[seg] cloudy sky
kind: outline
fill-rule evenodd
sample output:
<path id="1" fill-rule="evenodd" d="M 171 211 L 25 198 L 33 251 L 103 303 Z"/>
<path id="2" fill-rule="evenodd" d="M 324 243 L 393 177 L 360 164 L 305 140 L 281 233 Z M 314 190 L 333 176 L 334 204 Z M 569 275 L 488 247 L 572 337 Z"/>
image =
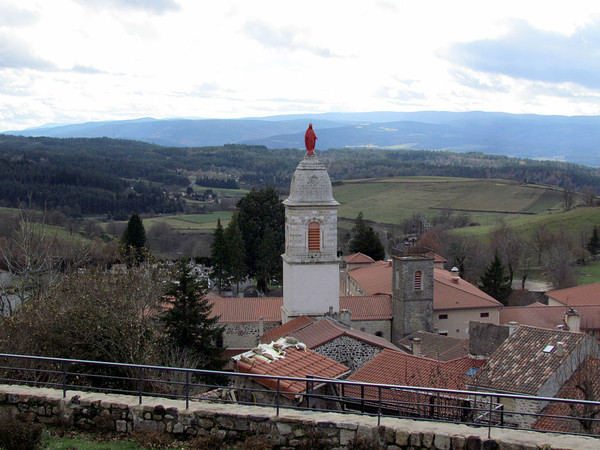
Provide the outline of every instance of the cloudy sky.
<path id="1" fill-rule="evenodd" d="M 554 1 L 370 0 L 266 0 L 0 0 L 0 130 L 13 130 L 50 123 L 66 123 L 146 117 L 228 118 L 297 113 L 372 111 L 475 110 L 541 114 L 600 115 L 600 1 Z"/>

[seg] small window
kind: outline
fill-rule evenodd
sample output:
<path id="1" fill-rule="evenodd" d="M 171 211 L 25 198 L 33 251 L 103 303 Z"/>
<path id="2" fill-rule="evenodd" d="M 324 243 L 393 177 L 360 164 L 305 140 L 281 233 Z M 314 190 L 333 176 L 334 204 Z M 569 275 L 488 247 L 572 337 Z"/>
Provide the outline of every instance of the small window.
<path id="1" fill-rule="evenodd" d="M 308 251 L 320 251 L 320 227 L 319 223 L 315 222 L 311 222 L 308 227 Z"/>
<path id="2" fill-rule="evenodd" d="M 383 337 L 383 332 L 381 331 L 378 331 L 374 334 L 376 335 L 374 336 Z"/>
<path id="3" fill-rule="evenodd" d="M 421 290 L 422 288 L 422 276 L 421 271 L 416 271 L 414 275 L 414 289 L 417 290 Z"/>
<path id="4" fill-rule="evenodd" d="M 440 314 L 438 318 L 441 320 L 448 319 L 448 315 L 446 314 Z"/>
<path id="5" fill-rule="evenodd" d="M 480 317 L 483 318 L 487 318 L 489 317 L 489 313 L 487 312 L 482 312 L 481 314 L 480 312 Z"/>
<path id="6" fill-rule="evenodd" d="M 439 330 L 438 334 L 444 336 L 448 336 L 448 331 L 444 330 L 440 331 Z"/>

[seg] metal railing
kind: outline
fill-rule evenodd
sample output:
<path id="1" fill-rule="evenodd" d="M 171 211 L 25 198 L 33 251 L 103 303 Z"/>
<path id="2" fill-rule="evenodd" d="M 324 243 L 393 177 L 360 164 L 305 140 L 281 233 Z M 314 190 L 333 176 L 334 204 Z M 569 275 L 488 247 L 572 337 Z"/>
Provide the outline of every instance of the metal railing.
<path id="1" fill-rule="evenodd" d="M 540 397 L 499 393 L 365 383 L 336 379 L 326 379 L 315 376 L 299 378 L 192 369 L 6 354 L 0 354 L 0 383 L 52 388 L 61 390 L 65 399 L 68 391 L 88 391 L 136 396 L 140 405 L 148 396 L 184 400 L 187 410 L 192 402 L 219 402 L 274 407 L 278 416 L 281 408 L 305 409 L 377 416 L 379 425 L 382 417 L 409 418 L 432 421 L 440 421 L 488 427 L 488 436 L 493 428 L 535 429 L 541 431 L 596 436 L 600 433 L 600 402 Z"/>

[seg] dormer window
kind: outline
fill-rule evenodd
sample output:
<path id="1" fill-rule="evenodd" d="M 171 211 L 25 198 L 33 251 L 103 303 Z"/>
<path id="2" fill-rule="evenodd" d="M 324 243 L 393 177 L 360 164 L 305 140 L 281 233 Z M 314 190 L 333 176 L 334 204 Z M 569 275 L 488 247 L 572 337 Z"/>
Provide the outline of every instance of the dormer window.
<path id="1" fill-rule="evenodd" d="M 320 224 L 317 222 L 310 222 L 308 228 L 308 251 L 320 251 Z"/>
<path id="2" fill-rule="evenodd" d="M 422 288 L 422 275 L 421 271 L 416 271 L 414 275 L 414 289 L 417 290 L 421 290 Z"/>

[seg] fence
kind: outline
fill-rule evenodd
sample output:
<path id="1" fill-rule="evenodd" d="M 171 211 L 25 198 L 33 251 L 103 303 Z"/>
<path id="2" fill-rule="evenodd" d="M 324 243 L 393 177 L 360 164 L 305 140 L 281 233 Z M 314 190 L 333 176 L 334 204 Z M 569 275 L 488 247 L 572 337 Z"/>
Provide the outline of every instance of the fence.
<path id="1" fill-rule="evenodd" d="M 600 433 L 600 402 L 527 396 L 497 393 L 363 383 L 337 379 L 325 379 L 314 375 L 306 378 L 286 377 L 191 369 L 5 354 L 0 354 L 0 383 L 15 384 L 61 389 L 65 398 L 68 390 L 89 391 L 137 396 L 141 405 L 145 397 L 160 397 L 184 400 L 188 409 L 190 402 L 202 401 L 246 404 L 275 407 L 278 416 L 281 408 L 307 409 L 378 416 L 378 424 L 382 417 L 407 417 L 421 420 L 440 421 L 478 426 L 523 429 L 595 436 Z M 305 389 L 291 391 L 288 386 L 302 384 Z"/>

